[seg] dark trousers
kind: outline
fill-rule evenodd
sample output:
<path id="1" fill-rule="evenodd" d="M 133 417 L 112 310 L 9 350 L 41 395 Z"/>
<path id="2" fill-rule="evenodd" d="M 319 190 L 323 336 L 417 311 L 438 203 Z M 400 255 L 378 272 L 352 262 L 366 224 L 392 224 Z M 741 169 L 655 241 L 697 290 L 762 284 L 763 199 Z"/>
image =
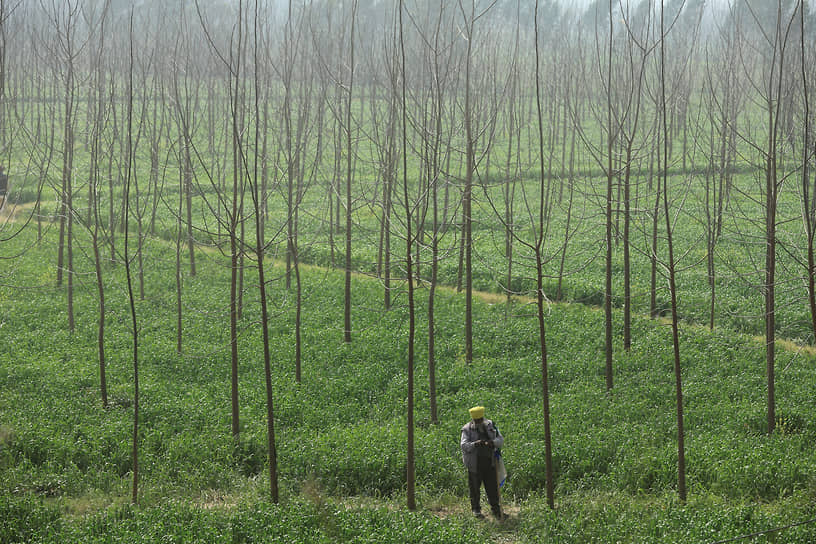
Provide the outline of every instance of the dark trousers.
<path id="1" fill-rule="evenodd" d="M 481 511 L 480 503 L 481 485 L 484 484 L 485 489 L 492 512 L 498 515 L 501 511 L 500 507 L 497 481 L 496 476 L 496 471 L 491 458 L 484 458 L 480 457 L 478 460 L 477 472 L 468 472 L 469 491 L 472 511 L 477 512 Z"/>

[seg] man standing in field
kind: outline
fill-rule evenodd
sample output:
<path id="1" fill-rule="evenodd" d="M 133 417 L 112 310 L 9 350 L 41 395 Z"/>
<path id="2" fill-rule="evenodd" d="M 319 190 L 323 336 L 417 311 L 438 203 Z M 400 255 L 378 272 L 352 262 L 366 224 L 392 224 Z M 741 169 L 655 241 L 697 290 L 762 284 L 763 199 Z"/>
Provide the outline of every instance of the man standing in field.
<path id="1" fill-rule="evenodd" d="M 499 501 L 498 484 L 497 480 L 495 450 L 503 445 L 503 437 L 491 420 L 484 418 L 485 409 L 482 405 L 468 409 L 472 420 L 462 427 L 460 444 L 464 463 L 468 471 L 469 492 L 472 511 L 477 518 L 483 518 L 480 505 L 481 484 L 484 484 L 485 489 L 492 512 L 495 518 L 501 520 L 503 517 Z"/>

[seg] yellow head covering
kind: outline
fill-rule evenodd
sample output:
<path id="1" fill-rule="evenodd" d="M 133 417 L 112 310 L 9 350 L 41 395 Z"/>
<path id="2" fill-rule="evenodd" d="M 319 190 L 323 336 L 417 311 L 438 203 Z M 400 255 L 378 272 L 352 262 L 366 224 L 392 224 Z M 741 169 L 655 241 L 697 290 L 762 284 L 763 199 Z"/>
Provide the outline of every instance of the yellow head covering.
<path id="1" fill-rule="evenodd" d="M 482 406 L 477 406 L 469 409 L 469 411 L 471 418 L 475 420 L 483 417 L 485 412 L 485 408 Z"/>

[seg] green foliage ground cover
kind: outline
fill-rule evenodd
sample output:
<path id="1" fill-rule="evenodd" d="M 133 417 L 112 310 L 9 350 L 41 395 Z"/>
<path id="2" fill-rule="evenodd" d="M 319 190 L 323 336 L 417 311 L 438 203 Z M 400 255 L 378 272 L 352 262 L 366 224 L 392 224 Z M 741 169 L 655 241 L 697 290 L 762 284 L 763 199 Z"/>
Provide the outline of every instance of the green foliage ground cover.
<path id="1" fill-rule="evenodd" d="M 561 272 L 561 250 L 565 248 L 562 299 L 600 306 L 603 300 L 606 177 L 592 158 L 581 150 L 576 154 L 573 178 L 557 161 L 552 166 L 548 204 L 549 234 L 545 247 L 545 293 L 555 300 Z M 762 286 L 764 279 L 764 160 L 757 150 L 743 142 L 739 156 L 728 172 L 733 182 L 724 210 L 722 230 L 714 251 L 717 324 L 746 334 L 764 334 Z M 507 137 L 502 131 L 494 138 L 491 170 L 480 164 L 476 173 L 473 208 L 474 287 L 482 291 L 528 293 L 534 289 L 535 277 L 530 252 L 517 242 L 514 248 L 514 274 L 508 285 L 503 223 L 495 215 L 505 211 L 505 183 L 511 178 L 519 180 L 512 202 L 516 232 L 529 240 L 530 209 L 536 209 L 540 168 L 529 152 L 519 171 L 511 176 L 505 172 Z M 705 157 L 689 149 L 684 168 L 679 145 L 672 156 L 668 179 L 677 267 L 680 311 L 684 320 L 700 324 L 709 323 L 710 292 L 707 266 L 707 185 L 714 177 Z M 777 206 L 777 240 L 776 327 L 778 335 L 811 345 L 814 341 L 806 297 L 806 236 L 801 218 L 801 189 L 796 161 L 782 161 L 778 178 L 784 179 Z M 340 268 L 345 259 L 343 205 L 335 200 L 346 191 L 344 175 L 334 173 L 333 154 L 324 149 L 315 172 L 304 172 L 298 216 L 298 249 L 301 262 Z M 352 191 L 352 267 L 363 274 L 377 273 L 383 211 L 383 169 L 376 145 L 362 137 L 354 152 Z M 202 129 L 193 138 L 198 155 L 193 174 L 193 235 L 199 243 L 228 249 L 229 241 L 223 222 L 231 205 L 233 171 L 223 154 Z M 158 203 L 153 234 L 173 243 L 178 231 L 179 161 L 174 143 L 159 137 L 161 167 L 152 186 L 150 147 L 144 141 L 136 151 L 134 175 L 140 182 L 139 202 L 133 208 L 141 211 L 145 231 L 149 228 L 154 201 Z M 642 155 L 632 163 L 632 306 L 640 314 L 649 312 L 653 209 L 659 175 Z M 439 281 L 449 286 L 458 284 L 463 167 L 462 134 L 454 134 L 451 158 L 436 187 L 444 236 L 440 242 Z M 8 164 L 14 202 L 33 204 L 41 182 L 43 213 L 56 215 L 61 181 L 59 168 L 42 175 L 22 147 Z M 270 251 L 279 256 L 286 252 L 287 188 L 284 165 L 276 165 L 282 173 L 268 178 L 266 233 Z M 76 145 L 73 170 L 76 219 L 87 217 L 87 180 L 92 176 L 88 142 Z M 623 202 L 614 204 L 613 304 L 623 307 Z M 99 193 L 103 230 L 108 226 L 110 199 L 116 223 L 120 222 L 123 182 L 121 174 L 114 174 L 112 196 L 104 168 Z M 666 258 L 665 225 L 661 210 L 658 217 L 658 252 L 657 304 L 664 312 L 668 305 L 668 285 L 662 273 Z M 408 177 L 412 204 L 418 200 L 425 174 L 418 154 L 410 154 Z M 426 278 L 430 276 L 431 211 L 425 213 L 419 272 Z M 394 194 L 393 247 L 400 247 L 405 233 L 401 189 Z M 247 191 L 244 201 L 248 219 L 243 227 L 246 243 L 254 241 L 251 198 Z M 216 141 L 230 141 L 219 126 L 211 135 Z M 569 240 L 566 235 L 567 210 L 571 213 Z M 521 149 L 535 148 L 535 143 L 524 140 Z M 614 179 L 617 199 L 622 180 Z M 361 127 L 371 121 L 361 114 Z M 556 158 L 565 143 L 557 142 Z M 39 147 L 27 152 L 36 158 Z M 309 158 L 317 154 L 310 146 Z"/>
<path id="2" fill-rule="evenodd" d="M 437 350 L 440 425 L 429 424 L 424 318 L 420 319 L 417 367 L 417 468 L 421 511 L 404 512 L 406 353 L 407 322 L 403 290 L 390 313 L 381 309 L 381 284 L 365 277 L 354 278 L 353 344 L 342 344 L 342 275 L 317 268 L 304 269 L 304 363 L 302 384 L 293 380 L 293 298 L 279 280 L 271 284 L 273 359 L 277 440 L 283 498 L 281 506 L 267 505 L 264 391 L 255 274 L 247 269 L 244 315 L 239 343 L 242 434 L 237 446 L 229 435 L 228 260 L 214 252 L 200 252 L 198 276 L 184 278 L 184 354 L 175 354 L 172 248 L 157 239 L 146 244 L 146 298 L 138 302 L 142 403 L 139 507 L 129 507 L 133 391 L 129 323 L 121 265 L 107 264 L 109 409 L 101 409 L 96 358 L 96 295 L 91 263 L 77 259 L 77 331 L 66 332 L 65 291 L 54 288 L 55 230 L 36 244 L 36 230 L 30 229 L 2 245 L 3 256 L 26 252 L 4 265 L 0 301 L 3 348 L 0 381 L 0 541 L 272 542 L 276 541 L 459 542 L 466 540 L 586 542 L 706 542 L 816 517 L 816 401 L 813 395 L 816 361 L 806 352 L 779 351 L 777 382 L 779 432 L 764 437 L 764 347 L 754 339 L 724 330 L 683 329 L 682 344 L 690 501 L 682 506 L 674 497 L 676 446 L 670 334 L 664 323 L 636 318 L 632 352 L 616 351 L 614 392 L 603 391 L 603 313 L 581 305 L 551 305 L 547 316 L 557 509 L 549 513 L 543 500 L 544 460 L 540 367 L 532 308 L 520 300 L 506 313 L 505 304 L 476 301 L 474 365 L 462 362 L 463 297 L 447 290 L 439 293 Z M 503 525 L 470 520 L 457 432 L 475 403 L 484 403 L 508 439 L 504 454 L 512 477 L 503 495 L 514 517 Z M 786 542 L 811 542 L 816 535 L 812 524 L 785 532 Z M 423 316 L 426 291 L 419 291 Z"/>

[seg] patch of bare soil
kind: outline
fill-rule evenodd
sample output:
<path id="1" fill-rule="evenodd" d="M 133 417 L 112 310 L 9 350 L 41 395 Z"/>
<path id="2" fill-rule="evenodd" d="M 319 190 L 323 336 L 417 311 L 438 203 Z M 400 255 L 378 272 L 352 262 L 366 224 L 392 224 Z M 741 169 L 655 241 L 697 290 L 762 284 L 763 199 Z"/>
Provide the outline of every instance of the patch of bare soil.
<path id="1" fill-rule="evenodd" d="M 2 201 L 4 197 L 0 197 L 0 225 L 9 222 L 25 221 L 27 219 L 28 215 L 35 206 L 34 202 L 19 204 L 7 201 Z"/>
<path id="2" fill-rule="evenodd" d="M 446 518 L 455 515 L 467 514 L 470 515 L 469 508 L 465 508 L 469 504 L 465 504 L 462 506 L 438 506 L 429 508 L 429 511 L 441 518 Z M 502 508 L 505 514 L 511 516 L 518 516 L 520 509 L 517 505 L 504 505 L 503 503 Z M 490 518 L 490 514 L 486 514 L 486 518 Z"/>

